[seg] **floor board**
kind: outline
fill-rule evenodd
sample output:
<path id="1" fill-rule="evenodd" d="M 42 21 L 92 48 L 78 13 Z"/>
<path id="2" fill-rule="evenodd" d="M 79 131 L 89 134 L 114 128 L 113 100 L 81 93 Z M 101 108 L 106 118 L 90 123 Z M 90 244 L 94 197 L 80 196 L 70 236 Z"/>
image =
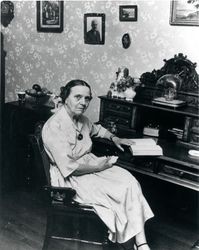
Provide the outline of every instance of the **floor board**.
<path id="1" fill-rule="evenodd" d="M 45 233 L 46 219 L 46 215 L 45 200 L 43 194 L 39 192 L 23 191 L 15 191 L 3 195 L 1 199 L 0 208 L 0 250 L 41 250 Z M 148 240 L 152 250 L 188 250 L 197 238 L 198 238 L 199 232 L 197 225 L 192 224 L 184 220 L 177 216 L 171 216 L 165 212 L 163 213 L 158 213 L 154 218 L 147 222 L 146 227 L 146 232 Z M 102 247 L 96 247 L 85 244 L 80 244 L 76 242 L 63 242 L 52 240 L 50 244 L 49 250 L 100 250 Z M 121 250 L 116 245 L 109 249 L 112 250 Z"/>

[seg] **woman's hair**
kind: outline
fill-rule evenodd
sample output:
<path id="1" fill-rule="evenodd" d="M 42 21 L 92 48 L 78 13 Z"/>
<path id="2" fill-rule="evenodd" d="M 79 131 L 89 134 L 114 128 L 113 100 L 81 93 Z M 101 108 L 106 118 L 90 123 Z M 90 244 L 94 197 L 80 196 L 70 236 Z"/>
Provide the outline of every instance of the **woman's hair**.
<path id="1" fill-rule="evenodd" d="M 91 88 L 89 84 L 82 80 L 77 79 L 69 81 L 66 85 L 60 88 L 60 97 L 62 101 L 62 103 L 65 103 L 66 98 L 68 97 L 70 93 L 72 88 L 76 86 L 85 86 L 89 88 L 90 92 L 90 96 L 91 100 L 92 98 Z"/>

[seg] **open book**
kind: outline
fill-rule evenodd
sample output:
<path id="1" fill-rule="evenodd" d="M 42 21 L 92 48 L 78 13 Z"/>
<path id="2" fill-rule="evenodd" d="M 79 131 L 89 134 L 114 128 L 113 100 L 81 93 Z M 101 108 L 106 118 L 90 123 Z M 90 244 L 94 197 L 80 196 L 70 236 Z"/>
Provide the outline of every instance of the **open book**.
<path id="1" fill-rule="evenodd" d="M 131 153 L 135 156 L 158 156 L 163 155 L 163 153 L 162 148 L 158 145 L 157 145 L 155 140 L 150 138 L 142 138 L 138 139 L 131 139 L 132 143 L 132 145 L 130 145 L 130 149 Z"/>

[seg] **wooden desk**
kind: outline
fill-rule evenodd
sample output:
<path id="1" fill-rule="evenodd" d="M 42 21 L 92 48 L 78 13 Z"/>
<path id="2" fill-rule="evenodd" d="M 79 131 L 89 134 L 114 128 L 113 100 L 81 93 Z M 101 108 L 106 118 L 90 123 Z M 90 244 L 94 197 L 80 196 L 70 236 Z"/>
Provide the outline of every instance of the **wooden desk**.
<path id="1" fill-rule="evenodd" d="M 171 182 L 184 187 L 198 191 L 199 191 L 199 159 L 191 157 L 187 154 L 190 149 L 199 149 L 199 144 L 198 140 L 199 136 L 199 111 L 197 106 L 187 106 L 176 109 L 170 108 L 165 106 L 153 105 L 150 100 L 142 99 L 138 99 L 134 101 L 127 101 L 123 99 L 114 98 L 110 98 L 106 96 L 100 96 L 100 112 L 99 123 L 106 127 L 109 122 L 115 123 L 117 130 L 117 135 L 120 137 L 134 138 L 143 136 L 143 129 L 149 124 L 156 124 L 159 128 L 158 144 L 163 147 L 163 156 L 159 157 L 133 157 L 130 153 L 128 154 L 120 155 L 119 161 L 120 165 L 132 171 L 141 173 L 165 181 Z M 169 132 L 172 128 L 176 128 L 182 131 L 182 136 L 181 140 L 179 139 Z M 106 141 L 98 141 L 95 150 L 97 153 L 97 148 L 101 149 L 105 148 L 99 145 L 101 143 L 107 143 Z M 110 144 L 107 150 L 113 153 L 113 151 Z M 109 152 L 101 152 L 102 154 Z"/>

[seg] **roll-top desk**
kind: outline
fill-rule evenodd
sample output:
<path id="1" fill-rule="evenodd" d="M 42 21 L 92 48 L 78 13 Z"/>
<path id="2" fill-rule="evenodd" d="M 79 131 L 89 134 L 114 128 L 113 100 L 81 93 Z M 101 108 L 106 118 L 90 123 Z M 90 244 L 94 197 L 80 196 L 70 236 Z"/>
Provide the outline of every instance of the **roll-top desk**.
<path id="1" fill-rule="evenodd" d="M 199 158 L 190 157 L 187 152 L 191 149 L 198 149 L 199 143 L 198 139 L 199 135 L 199 114 L 197 108 L 188 106 L 178 109 L 169 108 L 152 104 L 148 101 L 136 101 L 130 102 L 125 100 L 114 98 L 109 98 L 105 96 L 100 96 L 100 112 L 99 123 L 106 127 L 110 121 L 116 123 L 118 136 L 130 138 L 142 137 L 144 127 L 152 123 L 159 126 L 159 135 L 158 144 L 162 146 L 163 150 L 163 156 L 155 157 L 133 157 L 131 153 L 127 150 L 123 153 L 118 151 L 111 143 L 101 139 L 95 140 L 94 149 L 98 154 L 100 150 L 102 154 L 119 154 L 119 164 L 133 172 L 137 172 L 179 185 L 198 191 L 199 191 Z M 177 139 L 172 133 L 168 132 L 174 127 L 182 130 L 182 139 Z M 106 143 L 106 147 L 99 145 Z"/>

